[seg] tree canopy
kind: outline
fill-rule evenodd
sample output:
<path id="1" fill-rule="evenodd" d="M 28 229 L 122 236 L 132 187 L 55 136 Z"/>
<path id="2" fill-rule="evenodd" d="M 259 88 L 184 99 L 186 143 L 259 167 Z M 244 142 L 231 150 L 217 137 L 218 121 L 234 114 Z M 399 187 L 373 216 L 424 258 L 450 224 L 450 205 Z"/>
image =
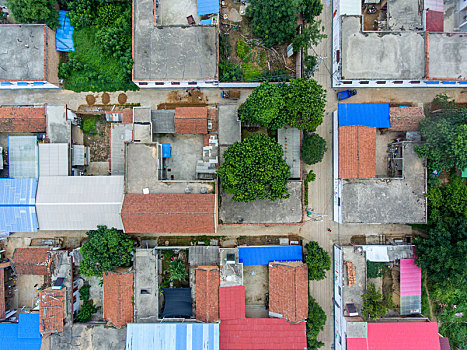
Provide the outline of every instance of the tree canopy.
<path id="1" fill-rule="evenodd" d="M 284 102 L 280 85 L 265 82 L 256 88 L 252 92 L 241 106 L 238 111 L 241 120 L 246 121 L 252 124 L 258 124 L 273 129 L 278 129 L 284 126 L 287 122 L 287 118 L 285 114 L 280 112 L 284 109 Z"/>
<path id="2" fill-rule="evenodd" d="M 467 109 L 463 108 L 457 108 L 455 104 L 445 95 L 439 95 L 432 103 L 442 108 L 436 113 L 430 115 L 420 123 L 420 132 L 426 142 L 421 146 L 416 147 L 415 150 L 420 157 L 426 157 L 428 169 L 440 171 L 452 168 L 463 170 L 467 168 Z"/>
<path id="3" fill-rule="evenodd" d="M 274 200 L 290 197 L 286 186 L 290 175 L 290 168 L 284 160 L 282 146 L 265 134 L 255 134 L 245 139 L 241 142 L 237 142 L 228 148 L 224 153 L 224 161 L 217 172 L 221 180 L 222 187 L 225 192 L 229 194 L 233 194 L 233 201 L 246 202 L 265 199 Z"/>
<path id="4" fill-rule="evenodd" d="M 325 344 L 317 340 L 318 334 L 323 330 L 327 319 L 326 314 L 320 306 L 313 297 L 309 296 L 308 303 L 308 315 L 306 327 L 307 341 L 307 350 L 313 350 L 318 349 Z"/>
<path id="5" fill-rule="evenodd" d="M 362 296 L 363 303 L 362 308 L 362 317 L 366 320 L 370 319 L 375 320 L 384 317 L 388 312 L 390 308 L 395 307 L 390 296 L 384 296 L 381 292 L 376 290 L 375 284 L 368 284 L 366 292 Z"/>
<path id="6" fill-rule="evenodd" d="M 306 256 L 305 261 L 308 267 L 308 274 L 310 280 L 321 280 L 326 277 L 326 273 L 331 267 L 331 260 L 329 254 L 315 241 L 310 241 L 305 246 L 306 251 Z"/>
<path id="7" fill-rule="evenodd" d="M 290 82 L 290 84 L 283 87 L 284 91 L 285 108 L 282 112 L 290 118 L 290 125 L 302 130 L 315 131 L 318 126 L 322 123 L 324 110 L 326 105 L 326 93 L 322 86 L 312 79 L 295 79 Z"/>
<path id="8" fill-rule="evenodd" d="M 176 280 L 181 281 L 185 280 L 187 273 L 185 266 L 183 261 L 179 259 L 173 259 L 169 264 L 168 272 L 171 280 Z"/>
<path id="9" fill-rule="evenodd" d="M 286 125 L 290 125 L 303 130 L 314 131 L 323 122 L 323 114 L 326 103 L 326 94 L 322 86 L 312 79 L 301 79 L 293 79 L 289 84 L 274 84 L 265 82 L 255 89 L 240 108 L 238 112 L 241 119 L 252 124 L 259 124 L 273 130 L 278 129 Z"/>
<path id="10" fill-rule="evenodd" d="M 83 259 L 80 263 L 80 273 L 86 276 L 102 276 L 102 272 L 111 271 L 115 268 L 121 266 L 130 266 L 134 243 L 132 238 L 122 231 L 104 226 L 98 226 L 96 230 L 87 231 L 88 239 L 81 247 L 80 251 Z"/>
<path id="11" fill-rule="evenodd" d="M 59 26 L 58 15 L 58 11 L 54 6 L 57 1 L 55 0 L 7 0 L 7 5 L 11 12 L 16 22 L 21 23 L 42 23 L 47 24 L 50 28 L 55 30 Z"/>
<path id="12" fill-rule="evenodd" d="M 306 134 L 303 139 L 301 150 L 301 155 L 302 159 L 305 163 L 310 165 L 315 164 L 321 162 L 327 149 L 325 139 L 318 135 L 319 134 Z"/>

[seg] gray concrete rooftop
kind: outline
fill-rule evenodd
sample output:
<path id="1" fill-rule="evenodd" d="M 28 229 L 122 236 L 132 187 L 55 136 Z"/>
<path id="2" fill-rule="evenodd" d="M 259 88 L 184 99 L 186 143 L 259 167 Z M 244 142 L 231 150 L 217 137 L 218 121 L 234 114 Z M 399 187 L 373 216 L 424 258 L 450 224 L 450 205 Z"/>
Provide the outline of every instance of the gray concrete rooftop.
<path id="1" fill-rule="evenodd" d="M 230 145 L 238 141 L 241 141 L 241 122 L 237 118 L 238 104 L 228 104 L 224 105 L 219 105 L 219 145 Z"/>
<path id="2" fill-rule="evenodd" d="M 342 79 L 422 79 L 425 75 L 425 48 L 424 35 L 416 32 L 390 33 L 361 33 L 361 28 L 360 17 L 343 17 L 341 30 L 342 38 Z"/>
<path id="3" fill-rule="evenodd" d="M 157 17 L 157 25 L 167 26 L 168 25 L 188 25 L 187 18 L 190 14 L 198 25 L 201 19 L 197 14 L 197 0 L 159 0 L 159 5 L 156 11 Z"/>
<path id="4" fill-rule="evenodd" d="M 134 5 L 134 80 L 185 80 L 200 79 L 208 80 L 217 78 L 217 43 L 218 39 L 217 28 L 212 26 L 182 26 L 154 27 L 154 0 L 135 0 Z"/>
<path id="5" fill-rule="evenodd" d="M 154 322 L 157 320 L 158 312 L 158 296 L 159 292 L 158 287 L 158 283 L 157 260 L 152 249 L 137 249 L 135 253 L 134 267 L 135 269 L 135 290 L 134 294 L 135 302 L 134 306 L 135 322 Z"/>
<path id="6" fill-rule="evenodd" d="M 124 175 L 124 158 L 125 142 L 131 142 L 132 138 L 133 124 L 128 124 L 116 123 L 111 125 L 111 175 Z"/>
<path id="7" fill-rule="evenodd" d="M 30 24 L 14 25 L 10 24 L 0 25 L 0 59 L 0 80 L 45 80 L 45 36 L 44 25 Z"/>
<path id="8" fill-rule="evenodd" d="M 403 179 L 392 179 L 388 182 L 383 179 L 365 179 L 343 180 L 342 201 L 342 215 L 344 223 L 367 223 L 396 224 L 422 224 L 426 223 L 426 199 L 424 195 L 425 191 L 426 181 L 424 161 L 418 157 L 413 148 L 415 143 L 404 143 L 403 156 Z"/>
<path id="9" fill-rule="evenodd" d="M 220 258 L 219 257 L 219 246 L 190 246 L 188 252 L 188 259 L 189 265 L 193 267 L 204 266 L 218 266 Z"/>
<path id="10" fill-rule="evenodd" d="M 284 158 L 287 164 L 290 168 L 290 178 L 296 179 L 300 179 L 301 172 L 300 149 L 300 139 L 301 133 L 299 129 L 290 126 L 286 126 L 278 130 L 278 143 L 282 146 L 284 153 Z"/>
<path id="11" fill-rule="evenodd" d="M 221 222 L 229 224 L 246 223 L 266 223 L 296 223 L 302 220 L 302 181 L 290 181 L 287 186 L 290 194 L 290 198 L 276 201 L 263 200 L 245 203 L 243 202 L 236 202 L 232 200 L 233 196 L 222 193 L 222 199 L 219 212 L 219 218 Z"/>
<path id="12" fill-rule="evenodd" d="M 66 111 L 65 105 L 46 105 L 47 125 L 46 133 L 51 143 L 70 143 L 71 139 L 71 122 L 67 120 Z"/>
<path id="13" fill-rule="evenodd" d="M 432 78 L 446 78 L 467 80 L 467 33 L 446 34 L 429 33 L 429 76 Z"/>
<path id="14" fill-rule="evenodd" d="M 416 30 L 416 28 L 422 26 L 422 16 L 419 12 L 419 0 L 389 0 L 387 5 L 388 11 L 388 24 L 391 31 L 397 31 Z"/>

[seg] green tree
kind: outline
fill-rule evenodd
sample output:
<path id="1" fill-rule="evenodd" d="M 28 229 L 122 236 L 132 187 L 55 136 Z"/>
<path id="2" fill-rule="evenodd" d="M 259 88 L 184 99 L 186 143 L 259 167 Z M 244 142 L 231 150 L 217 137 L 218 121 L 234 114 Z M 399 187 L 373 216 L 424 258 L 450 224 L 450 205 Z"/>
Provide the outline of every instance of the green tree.
<path id="1" fill-rule="evenodd" d="M 221 180 L 222 187 L 225 192 L 229 194 L 233 194 L 233 201 L 246 202 L 265 199 L 274 200 L 290 197 L 286 186 L 290 175 L 290 168 L 285 161 L 283 157 L 283 149 L 276 141 L 264 134 L 256 134 L 247 138 L 241 142 L 237 142 L 228 148 L 224 153 L 224 161 L 217 172 Z"/>
<path id="2" fill-rule="evenodd" d="M 301 156 L 304 162 L 310 165 L 315 164 L 321 162 L 327 149 L 325 139 L 320 136 L 320 135 L 312 133 L 313 134 L 305 134 L 302 144 L 301 151 Z"/>
<path id="3" fill-rule="evenodd" d="M 303 10 L 303 17 L 306 21 L 310 23 L 314 21 L 314 18 L 320 15 L 323 9 L 323 5 L 321 1 L 322 0 L 303 0 L 304 9 Z"/>
<path id="4" fill-rule="evenodd" d="M 362 310 L 362 317 L 366 320 L 373 319 L 371 320 L 376 320 L 383 317 L 388 313 L 390 308 L 394 307 L 391 296 L 384 296 L 381 292 L 376 290 L 375 284 L 370 284 L 367 286 L 367 290 L 362 296 L 363 303 Z"/>
<path id="5" fill-rule="evenodd" d="M 438 113 L 429 116 L 424 120 L 420 122 L 420 132 L 425 140 L 424 145 L 415 147 L 415 150 L 420 157 L 426 157 L 428 169 L 432 171 L 436 170 L 440 172 L 445 169 L 456 168 L 454 169 L 463 170 L 467 168 L 467 109 L 463 108 L 458 108 L 448 99 L 446 95 L 440 95 L 432 102 L 442 108 Z"/>
<path id="6" fill-rule="evenodd" d="M 462 289 L 467 288 L 467 265 L 464 260 L 467 255 L 467 220 L 464 216 L 440 221 L 428 230 L 426 237 L 416 237 L 415 240 L 417 254 L 415 260 L 418 266 L 425 270 L 431 281 L 444 288 L 450 288 L 454 287 Z"/>
<path id="7" fill-rule="evenodd" d="M 305 261 L 308 267 L 308 275 L 310 280 L 321 280 L 326 277 L 326 273 L 331 267 L 331 260 L 329 254 L 315 241 L 310 241 L 305 246 L 306 252 L 306 256 Z"/>
<path id="8" fill-rule="evenodd" d="M 283 94 L 285 102 L 285 107 L 282 111 L 283 118 L 290 121 L 289 124 L 297 128 L 313 132 L 322 123 L 324 111 L 326 104 L 326 94 L 324 89 L 314 79 L 293 79 L 290 84 L 283 87 Z"/>
<path id="9" fill-rule="evenodd" d="M 7 7 L 10 9 L 15 21 L 19 23 L 42 23 L 47 24 L 50 28 L 55 30 L 59 26 L 58 16 L 58 12 L 55 8 L 56 0 L 7 0 Z"/>
<path id="10" fill-rule="evenodd" d="M 112 271 L 115 267 L 124 266 L 130 266 L 134 244 L 133 239 L 122 231 L 113 228 L 109 229 L 105 226 L 98 226 L 96 230 L 87 231 L 88 239 L 81 247 L 80 251 L 83 259 L 80 263 L 80 273 L 86 276 L 102 276 L 103 272 L 108 271 Z"/>
<path id="11" fill-rule="evenodd" d="M 327 318 L 325 312 L 315 300 L 313 297 L 309 296 L 308 303 L 308 317 L 306 325 L 307 343 L 307 350 L 313 350 L 318 349 L 325 344 L 316 340 L 319 334 L 324 328 L 325 323 Z"/>
<path id="12" fill-rule="evenodd" d="M 86 301 L 81 305 L 80 309 L 74 319 L 75 321 L 83 323 L 90 321 L 92 317 L 92 314 L 96 313 L 99 309 L 99 308 L 94 305 L 92 300 L 90 301 Z"/>
<path id="13" fill-rule="evenodd" d="M 262 39 L 265 45 L 269 47 L 289 41 L 293 38 L 296 32 L 297 22 L 297 15 L 301 10 L 301 0 L 250 0 L 250 5 L 247 9 L 247 16 L 251 17 L 251 22 L 250 26 L 254 35 Z"/>
<path id="14" fill-rule="evenodd" d="M 265 82 L 256 88 L 252 92 L 241 106 L 238 111 L 241 120 L 246 121 L 252 124 L 259 124 L 271 129 L 278 129 L 287 124 L 287 116 L 280 111 L 284 108 L 284 100 L 281 93 L 282 87 L 279 85 Z"/>
<path id="15" fill-rule="evenodd" d="M 185 266 L 183 261 L 179 259 L 173 259 L 169 264 L 168 272 L 171 280 L 176 280 L 181 281 L 185 280 L 187 273 Z"/>

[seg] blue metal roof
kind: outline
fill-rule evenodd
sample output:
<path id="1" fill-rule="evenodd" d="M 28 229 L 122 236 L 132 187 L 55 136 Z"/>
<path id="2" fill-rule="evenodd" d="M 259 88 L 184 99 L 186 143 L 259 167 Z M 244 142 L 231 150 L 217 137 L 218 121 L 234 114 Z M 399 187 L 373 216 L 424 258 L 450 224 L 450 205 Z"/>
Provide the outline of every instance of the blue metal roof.
<path id="1" fill-rule="evenodd" d="M 338 103 L 338 113 L 339 127 L 344 126 L 352 126 L 356 125 L 379 128 L 390 128 L 390 124 L 389 103 Z"/>
<path id="2" fill-rule="evenodd" d="M 208 18 L 210 19 L 201 20 L 200 23 L 202 25 L 212 25 L 212 18 Z"/>
<path id="3" fill-rule="evenodd" d="M 2 350 L 40 350 L 41 346 L 41 336 L 39 330 L 40 319 L 39 314 L 19 314 L 19 323 L 0 323 L 0 346 Z"/>
<path id="4" fill-rule="evenodd" d="M 129 323 L 127 326 L 126 350 L 148 350 L 152 349 L 165 350 L 183 350 L 187 349 L 206 350 L 219 350 L 219 323 Z"/>
<path id="5" fill-rule="evenodd" d="M 245 265 L 266 265 L 273 261 L 302 261 L 302 246 L 256 246 L 252 247 L 238 247 L 239 257 L 239 261 Z"/>
<path id="6" fill-rule="evenodd" d="M 38 181 L 35 179 L 0 179 L 0 231 L 11 232 L 37 232 L 38 224 L 35 207 L 35 200 Z"/>
<path id="7" fill-rule="evenodd" d="M 37 136 L 9 136 L 8 139 L 9 172 L 9 177 L 17 179 L 20 178 L 38 178 L 38 155 Z"/>
<path id="8" fill-rule="evenodd" d="M 197 13 L 200 17 L 202 15 L 215 14 L 219 13 L 219 0 L 197 0 Z"/>

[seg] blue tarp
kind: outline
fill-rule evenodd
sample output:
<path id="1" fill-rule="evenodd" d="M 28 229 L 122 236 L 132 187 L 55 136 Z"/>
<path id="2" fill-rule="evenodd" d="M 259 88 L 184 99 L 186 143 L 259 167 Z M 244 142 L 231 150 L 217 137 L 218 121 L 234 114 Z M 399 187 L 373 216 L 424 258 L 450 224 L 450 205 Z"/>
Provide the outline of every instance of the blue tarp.
<path id="1" fill-rule="evenodd" d="M 239 261 L 245 265 L 266 265 L 273 261 L 302 261 L 302 246 L 256 246 L 252 247 L 238 247 L 239 257 Z"/>
<path id="2" fill-rule="evenodd" d="M 208 18 L 210 19 L 201 20 L 200 23 L 202 25 L 212 25 L 212 18 Z"/>
<path id="3" fill-rule="evenodd" d="M 37 179 L 0 179 L 0 231 L 9 232 L 37 232 L 38 224 L 35 206 L 35 199 L 37 187 Z"/>
<path id="4" fill-rule="evenodd" d="M 162 157 L 165 158 L 171 158 L 171 144 L 169 143 L 161 143 L 162 147 Z"/>
<path id="5" fill-rule="evenodd" d="M 0 323 L 0 348 L 3 350 L 40 350 L 41 346 L 41 336 L 39 331 L 40 319 L 39 314 L 19 314 L 19 323 Z"/>
<path id="6" fill-rule="evenodd" d="M 215 14 L 219 13 L 219 0 L 197 0 L 197 13 L 200 17 L 202 15 Z"/>
<path id="7" fill-rule="evenodd" d="M 59 22 L 60 26 L 56 29 L 56 50 L 64 52 L 75 51 L 73 39 L 73 33 L 74 29 L 70 22 L 70 18 L 66 17 L 67 11 L 59 11 Z"/>
<path id="8" fill-rule="evenodd" d="M 127 326 L 126 349 L 133 349 L 131 350 L 144 349 L 173 350 L 197 349 L 210 350 L 219 350 L 219 323 L 191 323 L 187 322 L 179 323 L 171 322 L 169 323 L 129 323 Z"/>
<path id="9" fill-rule="evenodd" d="M 379 128 L 390 128 L 390 123 L 389 104 L 385 103 L 338 103 L 338 113 L 339 127 L 344 126 L 352 126 L 356 125 Z"/>

